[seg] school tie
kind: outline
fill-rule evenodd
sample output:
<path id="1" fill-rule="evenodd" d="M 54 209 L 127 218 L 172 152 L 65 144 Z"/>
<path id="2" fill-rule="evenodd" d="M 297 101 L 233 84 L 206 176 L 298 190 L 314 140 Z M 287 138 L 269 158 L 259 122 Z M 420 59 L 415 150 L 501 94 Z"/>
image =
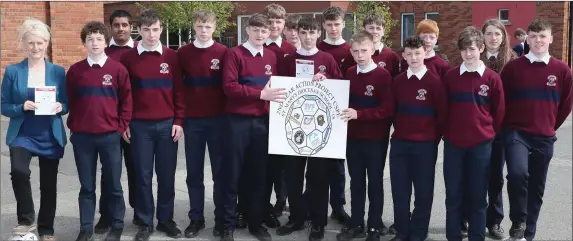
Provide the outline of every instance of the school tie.
<path id="1" fill-rule="evenodd" d="M 492 55 L 492 56 L 489 57 L 489 61 L 493 61 L 492 62 L 496 60 L 496 57 Z"/>
<path id="2" fill-rule="evenodd" d="M 102 67 L 98 64 L 94 64 L 93 63 L 92 68 L 100 68 Z"/>

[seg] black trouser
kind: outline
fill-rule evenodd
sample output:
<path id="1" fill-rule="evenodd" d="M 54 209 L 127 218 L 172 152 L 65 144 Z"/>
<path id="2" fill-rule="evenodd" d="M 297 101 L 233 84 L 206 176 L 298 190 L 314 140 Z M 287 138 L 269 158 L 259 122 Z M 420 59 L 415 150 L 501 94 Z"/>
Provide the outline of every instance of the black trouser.
<path id="1" fill-rule="evenodd" d="M 121 139 L 121 145 L 120 143 L 121 150 L 124 160 L 128 181 L 129 204 L 133 209 L 135 206 L 135 173 L 133 170 L 131 155 L 131 148 L 130 144 L 126 142 L 122 137 Z M 110 221 L 106 219 L 105 214 L 107 213 L 107 205 L 106 203 L 108 199 L 105 194 L 106 193 L 105 188 L 106 187 L 105 183 L 105 179 L 102 173 L 102 178 L 100 179 L 101 183 L 101 194 L 99 202 L 99 206 L 100 218 L 106 222 Z"/>
<path id="2" fill-rule="evenodd" d="M 33 154 L 23 147 L 10 147 L 11 174 L 12 185 L 17 203 L 17 212 L 18 224 L 25 225 L 30 225 L 34 223 L 35 217 L 35 212 L 31 188 L 30 177 L 31 172 L 30 168 L 30 164 Z M 41 157 L 39 157 L 40 181 L 40 189 L 41 195 L 38 219 L 38 233 L 40 236 L 45 235 L 54 235 L 54 219 L 56 211 L 57 195 L 57 177 L 58 173 L 59 159 L 54 160 Z"/>
<path id="3" fill-rule="evenodd" d="M 307 159 L 306 157 L 287 157 L 283 157 L 285 165 L 285 170 L 287 185 L 287 192 L 289 196 L 290 214 L 289 220 L 296 223 L 301 223 L 305 221 L 308 212 L 310 215 L 313 226 L 314 225 L 323 227 L 327 225 L 328 206 L 329 196 L 329 185 L 331 166 L 336 164 L 337 159 L 315 158 L 311 157 Z M 311 189 L 309 201 L 307 206 L 303 200 L 303 186 L 305 174 L 305 167 L 308 163 L 307 187 Z"/>

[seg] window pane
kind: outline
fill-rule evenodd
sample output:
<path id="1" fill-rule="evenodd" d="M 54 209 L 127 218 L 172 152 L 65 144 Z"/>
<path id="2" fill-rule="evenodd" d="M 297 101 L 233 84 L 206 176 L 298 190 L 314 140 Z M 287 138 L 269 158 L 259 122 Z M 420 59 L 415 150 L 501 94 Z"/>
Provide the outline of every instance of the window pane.
<path id="1" fill-rule="evenodd" d="M 499 19 L 502 20 L 509 20 L 509 10 L 505 9 L 500 9 L 499 12 Z"/>
<path id="2" fill-rule="evenodd" d="M 248 23 L 250 16 L 244 16 L 242 17 L 241 18 L 241 25 L 243 25 L 238 27 L 240 27 L 241 35 L 241 39 L 239 43 L 238 43 L 239 45 L 247 41 L 248 37 L 246 30 L 246 27 Z"/>
<path id="3" fill-rule="evenodd" d="M 402 15 L 402 41 L 406 39 L 408 37 L 413 35 L 415 30 L 414 19 L 414 15 Z M 402 42 L 401 45 L 403 44 Z"/>
<path id="4" fill-rule="evenodd" d="M 438 22 L 439 13 L 429 13 L 427 14 L 426 15 L 426 19 L 430 19 L 435 21 Z"/>

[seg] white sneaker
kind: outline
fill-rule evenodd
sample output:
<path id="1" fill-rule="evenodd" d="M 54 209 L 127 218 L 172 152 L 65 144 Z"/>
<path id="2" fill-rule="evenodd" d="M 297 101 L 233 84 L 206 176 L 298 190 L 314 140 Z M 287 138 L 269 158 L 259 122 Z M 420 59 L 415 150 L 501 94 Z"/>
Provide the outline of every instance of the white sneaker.
<path id="1" fill-rule="evenodd" d="M 12 233 L 16 235 L 24 235 L 30 232 L 32 232 L 36 230 L 36 224 L 31 224 L 33 225 L 18 225 L 13 228 Z"/>

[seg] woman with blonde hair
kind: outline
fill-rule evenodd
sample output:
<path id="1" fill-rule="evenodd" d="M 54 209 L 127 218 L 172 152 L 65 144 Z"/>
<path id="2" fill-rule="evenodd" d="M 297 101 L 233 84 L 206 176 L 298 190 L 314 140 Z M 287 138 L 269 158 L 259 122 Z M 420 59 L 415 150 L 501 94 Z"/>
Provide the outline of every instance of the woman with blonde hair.
<path id="1" fill-rule="evenodd" d="M 505 164 L 505 160 L 503 148 L 499 135 L 493 140 L 490 167 L 490 179 L 488 191 L 488 203 L 486 225 L 488 229 L 490 238 L 500 240 L 504 238 L 503 230 L 500 225 L 504 217 L 503 206 L 502 191 L 504 183 L 503 176 L 503 168 Z M 481 58 L 485 65 L 499 74 L 503 68 L 509 61 L 518 57 L 516 53 L 511 48 L 507 32 L 503 23 L 497 19 L 489 19 L 484 22 L 481 30 L 484 34 L 486 49 L 482 54 Z"/>
<path id="2" fill-rule="evenodd" d="M 17 204 L 17 224 L 12 231 L 16 235 L 25 234 L 36 230 L 35 213 L 30 181 L 30 164 L 32 157 L 36 156 L 39 160 L 41 201 L 37 224 L 38 233 L 42 241 L 51 241 L 55 240 L 53 227 L 57 200 L 57 178 L 59 161 L 63 156 L 66 139 L 66 134 L 61 116 L 68 112 L 65 85 L 65 69 L 61 66 L 55 65 L 46 60 L 46 51 L 49 45 L 51 33 L 48 26 L 39 20 L 31 18 L 24 21 L 19 30 L 19 40 L 22 47 L 27 56 L 23 61 L 6 67 L 1 86 L 1 114 L 10 118 L 6 139 L 10 154 L 12 186 Z M 37 87 L 50 87 L 45 89 L 56 89 L 56 103 L 38 103 L 35 97 Z"/>

